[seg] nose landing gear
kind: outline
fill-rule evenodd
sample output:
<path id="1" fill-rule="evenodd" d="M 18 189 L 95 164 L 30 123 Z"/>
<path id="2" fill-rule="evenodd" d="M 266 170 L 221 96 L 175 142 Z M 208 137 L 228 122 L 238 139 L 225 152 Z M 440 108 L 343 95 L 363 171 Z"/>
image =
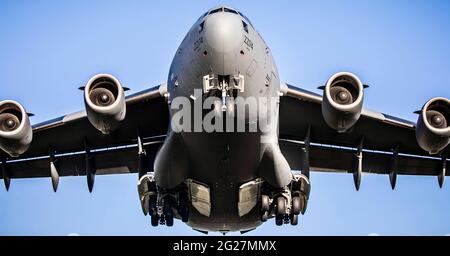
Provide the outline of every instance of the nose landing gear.
<path id="1" fill-rule="evenodd" d="M 298 216 L 305 213 L 310 192 L 310 184 L 309 179 L 305 176 L 300 174 L 294 176 L 291 184 L 283 189 L 274 190 L 270 191 L 270 190 L 263 191 L 261 198 L 261 203 L 260 216 L 262 222 L 266 222 L 270 217 L 275 216 L 275 225 L 280 226 L 284 224 L 298 225 Z"/>
<path id="2" fill-rule="evenodd" d="M 142 208 L 145 215 L 150 215 L 151 221 L 151 225 L 155 227 L 159 225 L 165 225 L 169 227 L 173 226 L 174 222 L 174 218 L 178 218 L 185 222 L 189 222 L 189 212 L 190 204 L 187 189 L 184 184 L 174 189 L 168 190 L 157 187 L 154 176 L 150 174 L 146 174 L 140 180 L 138 186 L 138 190 Z"/>
<path id="3" fill-rule="evenodd" d="M 207 75 L 203 77 L 203 93 L 207 93 L 212 90 L 217 90 L 221 92 L 222 104 L 221 109 L 224 113 L 228 111 L 227 100 L 232 94 L 233 96 L 233 91 L 237 91 L 244 92 L 245 88 L 245 77 L 242 75 L 234 76 L 221 76 L 219 75 L 217 79 L 212 75 Z"/>

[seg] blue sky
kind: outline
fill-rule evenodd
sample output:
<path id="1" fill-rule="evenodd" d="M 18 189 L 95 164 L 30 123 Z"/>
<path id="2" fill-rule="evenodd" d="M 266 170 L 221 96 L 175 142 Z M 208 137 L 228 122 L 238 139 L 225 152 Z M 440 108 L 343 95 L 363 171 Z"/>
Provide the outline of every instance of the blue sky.
<path id="1" fill-rule="evenodd" d="M 34 123 L 79 110 L 83 107 L 82 93 L 76 89 L 82 85 L 94 74 L 104 72 L 112 73 L 135 92 L 165 82 L 172 58 L 180 42 L 196 19 L 208 9 L 221 3 L 231 5 L 247 15 L 272 49 L 283 81 L 311 90 L 324 83 L 333 72 L 352 71 L 372 87 L 366 91 L 365 106 L 370 108 L 415 121 L 416 117 L 412 112 L 421 108 L 425 101 L 436 96 L 450 97 L 450 3 L 446 1 L 319 1 L 266 1 L 168 1 L 164 2 L 142 1 L 0 1 L 0 99 L 16 99 L 37 116 L 31 118 Z M 355 191 L 351 175 L 313 173 L 311 198 L 306 215 L 300 218 L 300 225 L 296 227 L 286 226 L 279 228 L 271 221 L 249 234 L 254 235 L 366 235 L 372 233 L 384 235 L 444 235 L 450 233 L 450 184 L 439 190 L 436 177 L 399 177 L 396 191 L 391 191 L 387 176 L 365 175 L 359 192 Z M 179 221 L 173 228 L 152 228 L 148 217 L 143 216 L 138 200 L 135 175 L 97 176 L 93 195 L 88 193 L 86 181 L 83 177 L 62 178 L 58 193 L 53 193 L 49 179 L 13 180 L 10 193 L 0 187 L 0 235 L 65 235 L 71 233 L 86 235 L 198 235 Z"/>

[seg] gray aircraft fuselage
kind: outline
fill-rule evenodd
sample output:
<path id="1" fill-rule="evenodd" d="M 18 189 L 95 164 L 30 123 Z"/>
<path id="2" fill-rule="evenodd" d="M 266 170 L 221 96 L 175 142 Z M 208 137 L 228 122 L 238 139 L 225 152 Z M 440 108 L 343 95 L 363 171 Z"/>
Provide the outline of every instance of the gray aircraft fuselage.
<path id="1" fill-rule="evenodd" d="M 158 156 L 155 166 L 155 174 L 158 186 L 165 188 L 173 188 L 188 178 L 209 185 L 211 201 L 211 213 L 209 218 L 192 209 L 188 224 L 195 229 L 209 231 L 236 231 L 251 230 L 261 224 L 258 207 L 254 207 L 251 212 L 243 216 L 238 216 L 238 191 L 241 184 L 261 178 L 277 189 L 288 185 L 292 177 L 290 169 L 279 148 L 277 140 L 278 136 L 277 128 L 263 132 L 185 132 L 175 133 L 171 130 L 165 144 L 166 156 Z M 275 98 L 279 102 L 280 80 L 277 68 L 270 50 L 263 39 L 246 17 L 236 11 L 226 12 L 222 10 L 218 12 L 205 14 L 194 24 L 182 42 L 172 62 L 168 79 L 169 102 L 178 97 L 186 97 L 191 99 L 192 103 L 201 99 L 193 98 L 194 89 L 203 90 L 203 76 L 208 75 L 214 77 L 236 77 L 243 76 L 245 80 L 245 91 L 235 91 L 234 97 Z M 269 110 L 269 118 L 278 122 L 278 103 Z M 261 162 L 265 153 L 273 162 L 271 167 L 261 168 Z M 268 136 L 273 139 L 273 143 L 262 143 L 261 136 Z M 203 93 L 203 100 L 216 92 L 211 91 L 212 94 Z M 245 123 L 253 119 L 249 116 L 245 116 Z M 170 108 L 171 117 L 177 111 Z M 220 97 L 220 92 L 214 96 Z"/>

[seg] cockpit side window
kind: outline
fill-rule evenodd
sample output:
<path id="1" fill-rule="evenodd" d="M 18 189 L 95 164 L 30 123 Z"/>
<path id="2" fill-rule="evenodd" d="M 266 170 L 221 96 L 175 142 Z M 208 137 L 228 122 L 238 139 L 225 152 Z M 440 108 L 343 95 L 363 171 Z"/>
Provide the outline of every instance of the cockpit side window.
<path id="1" fill-rule="evenodd" d="M 201 17 L 200 15 L 199 19 L 196 21 L 199 22 L 207 16 L 208 12 L 204 13 Z"/>
<path id="2" fill-rule="evenodd" d="M 249 24 L 253 27 L 253 26 L 249 19 L 244 15 L 240 12 L 237 13 Z"/>
<path id="3" fill-rule="evenodd" d="M 244 30 L 245 31 L 248 33 L 249 33 L 248 26 L 248 24 L 244 21 L 242 21 Z"/>
<path id="4" fill-rule="evenodd" d="M 203 31 L 204 27 L 205 21 L 204 21 L 200 23 L 199 28 L 199 33 L 201 33 Z"/>

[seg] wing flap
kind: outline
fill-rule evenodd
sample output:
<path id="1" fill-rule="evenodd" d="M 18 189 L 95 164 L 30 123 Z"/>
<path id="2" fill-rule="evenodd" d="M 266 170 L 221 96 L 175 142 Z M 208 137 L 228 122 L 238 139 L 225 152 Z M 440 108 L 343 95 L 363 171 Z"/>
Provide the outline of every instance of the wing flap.
<path id="1" fill-rule="evenodd" d="M 355 166 L 355 159 L 356 149 L 350 148 L 314 144 L 310 146 L 310 159 L 311 171 L 324 172 L 330 172 L 353 173 Z M 397 174 L 402 175 L 427 175 L 436 176 L 442 172 L 442 159 L 438 158 L 416 156 L 400 154 L 398 157 Z M 378 174 L 388 174 L 392 171 L 393 165 L 393 153 L 363 150 L 363 172 Z M 283 154 L 289 162 L 291 168 L 295 170 L 301 170 L 303 165 L 303 153 L 304 144 L 302 141 L 280 140 L 280 147 Z M 449 176 L 450 172 L 445 174 Z M 446 162 L 448 167 L 449 161 Z"/>
<path id="2" fill-rule="evenodd" d="M 91 152 L 91 155 L 95 158 L 94 163 L 96 171 L 96 175 L 121 174 L 134 173 L 138 172 L 138 149 L 137 145 L 129 145 L 121 148 L 104 149 Z M 19 160 L 7 162 L 5 168 L 8 172 L 8 176 L 13 179 L 28 178 L 38 178 L 51 177 L 50 168 L 50 157 L 39 157 L 41 158 Z M 77 152 L 69 154 L 55 156 L 55 165 L 60 177 L 69 176 L 86 176 L 86 160 L 85 152 Z M 149 172 L 152 170 L 152 164 L 157 151 L 163 142 L 163 139 L 145 143 L 144 149 L 146 150 L 146 166 Z M 4 174 L 0 174 L 2 178 Z"/>

